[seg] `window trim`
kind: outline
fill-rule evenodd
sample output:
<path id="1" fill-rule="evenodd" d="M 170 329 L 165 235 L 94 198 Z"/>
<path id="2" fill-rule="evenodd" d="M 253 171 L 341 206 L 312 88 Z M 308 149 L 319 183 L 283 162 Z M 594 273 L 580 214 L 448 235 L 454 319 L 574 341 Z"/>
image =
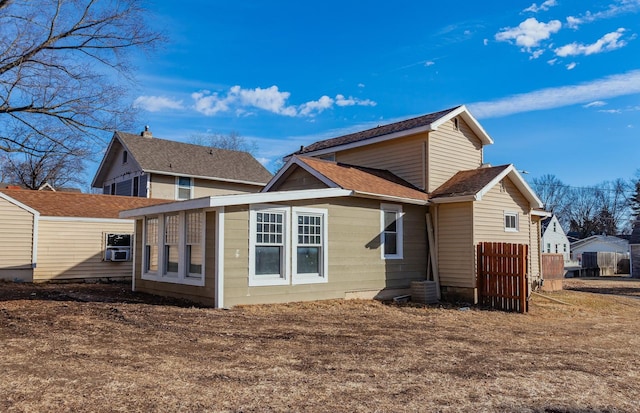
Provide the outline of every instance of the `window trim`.
<path id="1" fill-rule="evenodd" d="M 249 216 L 249 269 L 248 286 L 265 286 L 290 285 L 291 273 L 288 257 L 291 246 L 291 231 L 289 230 L 290 214 L 290 208 L 286 206 L 282 206 L 266 204 L 250 205 Z M 281 274 L 264 274 L 256 275 L 256 257 L 255 252 L 257 244 L 256 240 L 257 230 L 257 212 L 274 213 L 283 213 L 283 224 L 283 240 L 281 254 Z"/>
<path id="2" fill-rule="evenodd" d="M 194 177 L 176 176 L 175 179 L 175 199 L 178 200 L 184 200 L 193 199 L 194 195 Z M 187 198 L 180 198 L 179 193 L 180 195 L 180 190 L 181 188 L 186 189 L 186 187 L 184 186 L 180 186 L 180 180 L 181 178 L 185 178 L 189 179 L 189 197 Z"/>
<path id="3" fill-rule="evenodd" d="M 147 240 L 147 219 L 152 218 L 158 218 L 158 233 L 155 241 L 158 249 L 158 267 L 157 271 L 151 272 L 146 271 L 147 265 L 147 259 L 146 252 L 143 251 L 141 262 L 141 279 L 153 281 L 196 286 L 205 286 L 206 270 L 206 214 L 204 210 L 199 211 L 202 222 L 201 244 L 203 253 L 202 256 L 202 277 L 196 277 L 187 274 L 188 266 L 186 262 L 186 211 L 180 211 L 178 214 L 178 232 L 179 236 L 178 247 L 178 272 L 173 272 L 167 273 L 165 259 L 165 224 L 167 215 L 175 215 L 175 213 L 159 214 L 152 216 L 146 216 L 143 220 L 143 249 L 145 248 Z"/>
<path id="4" fill-rule="evenodd" d="M 300 207 L 292 207 L 291 220 L 291 234 L 292 244 L 291 248 L 292 278 L 292 285 L 305 284 L 328 283 L 328 277 L 328 210 L 328 209 Z M 297 219 L 299 215 L 313 215 L 321 217 L 321 236 L 320 251 L 321 257 L 319 258 L 320 272 L 312 274 L 298 274 L 297 249 L 300 244 L 298 243 L 297 224 Z"/>
<path id="5" fill-rule="evenodd" d="M 398 204 L 392 204 L 380 203 L 380 237 L 381 257 L 383 260 L 398 259 L 403 259 L 404 230 L 403 229 L 404 214 L 402 205 Z M 385 212 L 396 212 L 396 254 L 385 254 L 385 244 L 386 240 L 385 233 Z"/>
<path id="6" fill-rule="evenodd" d="M 128 151 L 124 150 L 126 151 L 123 151 L 122 159 L 122 163 L 123 165 L 128 163 Z"/>
<path id="7" fill-rule="evenodd" d="M 509 211 L 505 211 L 503 217 L 504 232 L 519 232 L 519 214 L 516 212 Z M 507 217 L 514 217 L 515 219 L 515 227 L 509 227 L 507 224 Z"/>

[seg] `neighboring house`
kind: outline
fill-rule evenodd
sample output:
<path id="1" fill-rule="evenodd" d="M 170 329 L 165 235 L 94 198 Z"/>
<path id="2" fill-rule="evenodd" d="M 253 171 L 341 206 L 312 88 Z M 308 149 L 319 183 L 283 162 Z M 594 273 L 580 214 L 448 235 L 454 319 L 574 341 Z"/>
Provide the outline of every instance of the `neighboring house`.
<path id="1" fill-rule="evenodd" d="M 1 189 L 0 194 L 0 226 L 2 233 L 0 240 L 0 280 L 29 282 L 36 281 L 123 277 L 130 277 L 133 264 L 130 245 L 134 228 L 134 221 L 119 218 L 118 214 L 121 209 L 148 206 L 168 201 L 125 197 L 117 197 L 76 193 L 14 189 Z"/>
<path id="2" fill-rule="evenodd" d="M 633 230 L 629 241 L 630 263 L 630 270 L 632 278 L 640 278 L 640 217 L 637 217 L 635 221 L 633 226 Z"/>
<path id="3" fill-rule="evenodd" d="M 483 147 L 494 142 L 463 105 L 451 109 L 312 144 L 291 155 L 284 166 L 260 193 L 203 198 L 123 211 L 120 217 L 136 219 L 134 290 L 187 298 L 218 307 L 246 304 L 356 297 L 389 297 L 408 292 L 411 282 L 426 279 L 430 253 L 434 258 L 443 296 L 477 302 L 476 247 L 480 242 L 502 242 L 528 245 L 528 272 L 531 289 L 540 284 L 540 220 L 549 215 L 539 209 L 543 205 L 512 164 L 490 167 L 484 164 Z"/>
<path id="4" fill-rule="evenodd" d="M 625 254 L 629 252 L 629 241 L 624 239 L 613 236 L 601 235 L 595 235 L 573 242 L 570 246 L 573 259 L 580 261 L 583 253 L 586 252 L 614 252 L 622 254 Z"/>
<path id="5" fill-rule="evenodd" d="M 541 222 L 542 228 L 542 252 L 547 253 L 562 254 L 566 264 L 571 261 L 570 248 L 570 243 L 556 216 L 554 214 L 553 216 L 546 218 Z"/>
<path id="6" fill-rule="evenodd" d="M 272 176 L 252 155 L 246 152 L 220 149 L 155 138 L 148 129 L 138 135 L 121 132 L 115 132 L 92 182 L 92 187 L 101 188 L 104 194 L 182 200 L 216 195 L 259 192 Z"/>

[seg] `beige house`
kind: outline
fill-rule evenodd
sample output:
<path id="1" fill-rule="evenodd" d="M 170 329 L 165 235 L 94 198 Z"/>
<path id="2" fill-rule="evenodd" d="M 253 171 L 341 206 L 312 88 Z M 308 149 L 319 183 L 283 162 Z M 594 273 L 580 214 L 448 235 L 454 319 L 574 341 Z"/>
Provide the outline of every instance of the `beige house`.
<path id="1" fill-rule="evenodd" d="M 442 292 L 445 297 L 462 297 L 474 303 L 477 299 L 475 250 L 480 241 L 528 244 L 528 278 L 532 289 L 540 280 L 540 220 L 548 214 L 540 211 L 541 202 L 512 165 L 492 167 L 484 164 L 483 147 L 494 142 L 463 105 L 443 111 L 312 144 L 289 156 L 286 164 L 260 193 L 209 197 L 124 211 L 120 217 L 136 219 L 134 289 L 196 300 L 217 307 L 245 304 L 356 297 L 390 297 L 407 292 L 412 281 L 426 280 L 429 255 L 434 257 Z"/>
<path id="2" fill-rule="evenodd" d="M 246 152 L 219 149 L 155 138 L 148 129 L 138 135 L 121 132 L 115 132 L 92 182 L 93 187 L 102 189 L 103 194 L 182 200 L 216 195 L 259 192 L 272 176 L 253 156 Z"/>
<path id="3" fill-rule="evenodd" d="M 122 208 L 133 208 L 158 204 L 167 201 L 125 197 L 115 197 L 64 192 L 34 191 L 19 189 L 2 189 L 0 193 L 0 226 L 2 233 L 0 240 L 0 280 L 29 282 L 38 281 L 130 277 L 133 263 L 130 245 L 133 241 L 134 224 L 133 220 L 121 219 L 117 215 Z"/>

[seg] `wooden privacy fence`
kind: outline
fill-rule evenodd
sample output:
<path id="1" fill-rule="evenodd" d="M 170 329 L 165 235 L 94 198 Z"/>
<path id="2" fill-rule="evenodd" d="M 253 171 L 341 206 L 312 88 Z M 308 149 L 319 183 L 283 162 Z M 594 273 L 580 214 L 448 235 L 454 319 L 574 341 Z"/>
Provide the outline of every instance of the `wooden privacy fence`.
<path id="1" fill-rule="evenodd" d="M 477 285 L 480 304 L 504 311 L 515 311 L 523 313 L 527 311 L 527 268 L 528 246 L 523 244 L 495 243 L 485 242 L 477 245 Z"/>
<path id="2" fill-rule="evenodd" d="M 564 256 L 561 254 L 545 253 L 541 254 L 543 279 L 548 280 L 563 279 L 565 274 L 564 265 Z"/>

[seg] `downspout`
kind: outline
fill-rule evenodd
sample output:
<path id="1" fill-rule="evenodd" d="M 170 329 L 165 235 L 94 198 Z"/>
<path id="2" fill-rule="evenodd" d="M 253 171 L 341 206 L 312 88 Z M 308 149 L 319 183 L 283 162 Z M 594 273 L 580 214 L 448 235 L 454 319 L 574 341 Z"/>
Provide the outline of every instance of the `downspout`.
<path id="1" fill-rule="evenodd" d="M 214 301 L 214 308 L 224 308 L 224 244 L 225 230 L 224 226 L 225 220 L 225 212 L 224 207 L 220 207 L 215 212 L 216 216 L 215 241 L 214 252 L 215 250 L 215 272 L 214 277 L 215 281 L 214 294 L 215 294 Z"/>
<path id="2" fill-rule="evenodd" d="M 137 255 L 136 232 L 138 221 L 136 218 L 134 221 L 134 231 L 132 243 L 132 257 L 132 284 L 131 291 L 134 292 L 136 291 L 136 259 Z"/>

